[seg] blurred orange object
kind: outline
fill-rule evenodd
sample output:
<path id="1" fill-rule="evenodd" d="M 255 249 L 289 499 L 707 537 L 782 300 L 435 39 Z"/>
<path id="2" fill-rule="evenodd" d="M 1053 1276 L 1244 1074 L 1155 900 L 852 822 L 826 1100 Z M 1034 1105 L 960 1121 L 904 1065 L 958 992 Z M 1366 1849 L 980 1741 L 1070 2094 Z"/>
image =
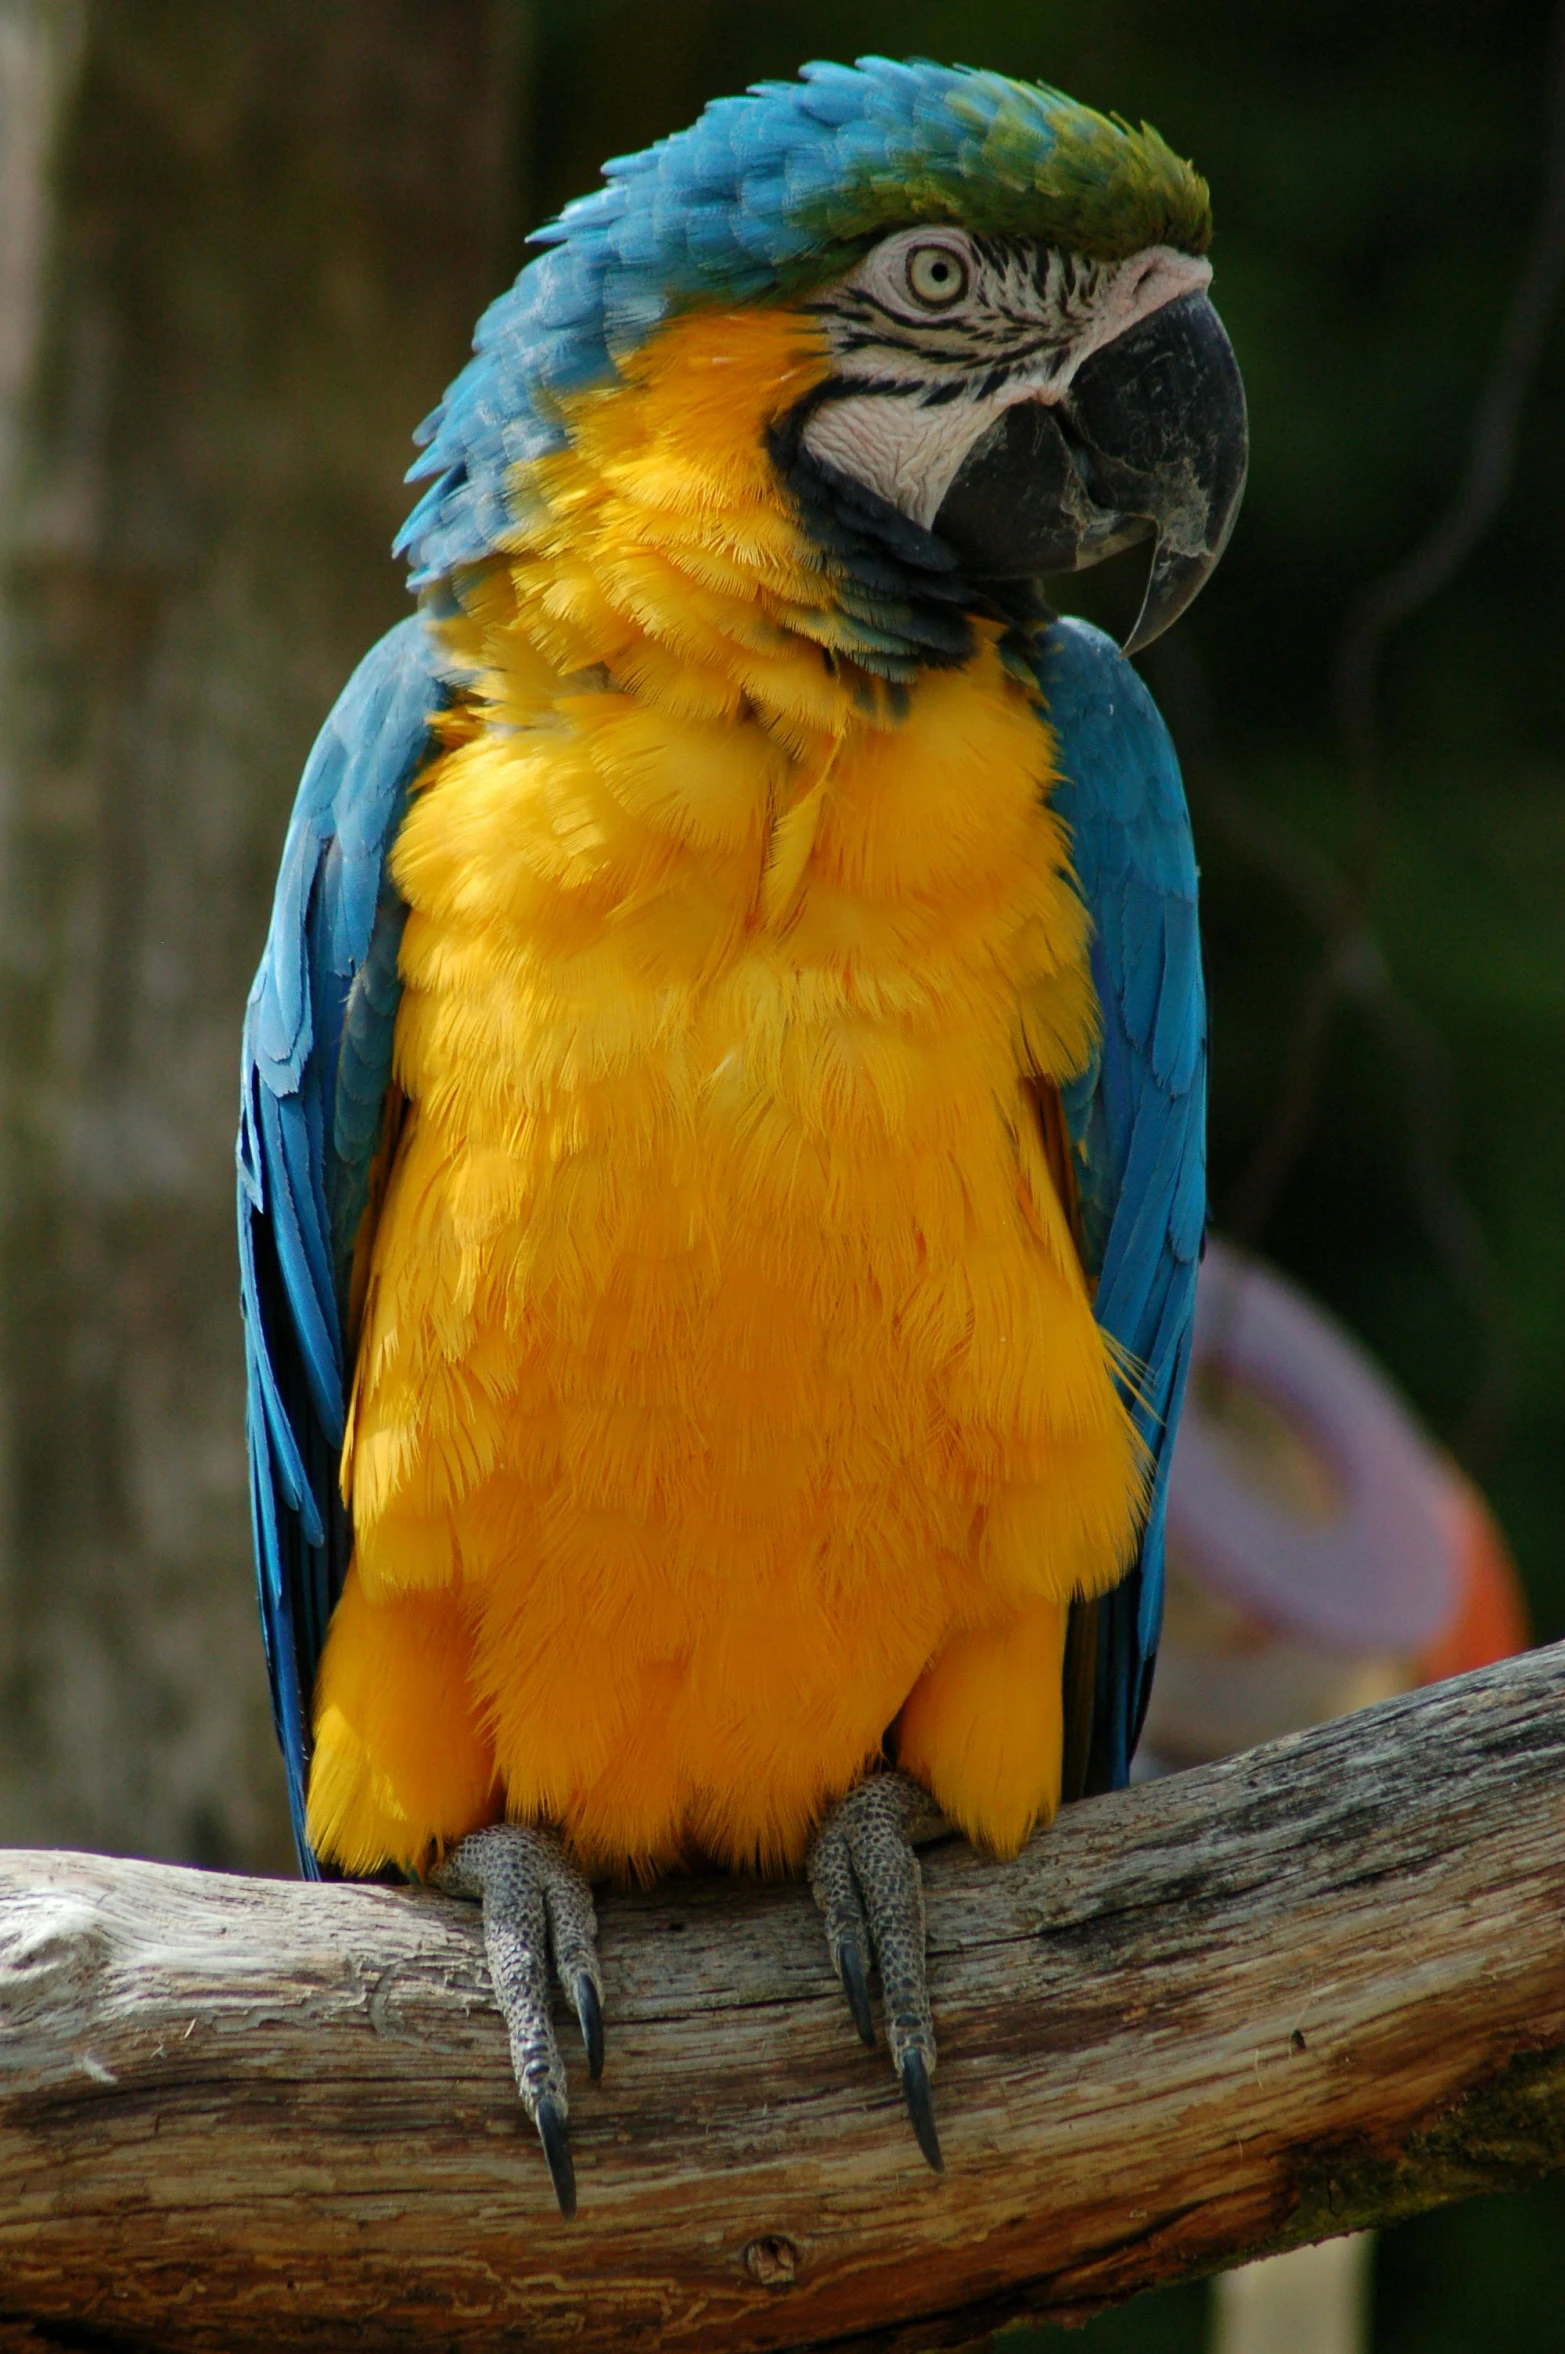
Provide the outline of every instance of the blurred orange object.
<path id="1" fill-rule="evenodd" d="M 1459 1605 L 1449 1624 L 1417 1658 L 1417 1682 L 1432 1682 L 1482 1666 L 1527 1648 L 1532 1637 L 1525 1603 L 1512 1557 L 1486 1500 L 1458 1468 L 1446 1460 L 1461 1566 Z"/>
<path id="2" fill-rule="evenodd" d="M 1166 1622 L 1145 1736 L 1142 1772 L 1213 1758 L 1525 1648 L 1530 1635 L 1520 1585 L 1502 1535 L 1478 1490 L 1426 1433 L 1363 1348 L 1317 1303 L 1262 1262 L 1213 1241 L 1202 1268 L 1193 1367 L 1170 1485 Z"/>

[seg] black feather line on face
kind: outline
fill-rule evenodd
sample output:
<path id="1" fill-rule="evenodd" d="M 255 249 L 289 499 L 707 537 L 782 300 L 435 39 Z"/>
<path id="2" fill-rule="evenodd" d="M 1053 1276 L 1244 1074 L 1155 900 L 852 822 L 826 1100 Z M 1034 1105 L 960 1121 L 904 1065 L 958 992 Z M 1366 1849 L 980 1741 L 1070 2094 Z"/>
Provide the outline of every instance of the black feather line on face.
<path id="1" fill-rule="evenodd" d="M 841 357 L 878 352 L 922 365 L 930 375 L 918 394 L 922 402 L 960 398 L 959 391 L 945 390 L 954 372 L 989 369 L 982 385 L 992 392 L 1025 364 L 1069 352 L 1086 328 L 1106 274 L 1103 265 L 1077 255 L 1060 253 L 1025 240 L 971 235 L 965 240 L 974 266 L 974 287 L 948 314 L 938 315 L 907 307 L 864 284 L 836 286 L 801 307 L 830 323 L 834 347 Z"/>
<path id="2" fill-rule="evenodd" d="M 862 667 L 909 685 L 921 670 L 963 666 L 977 651 L 976 616 L 1000 620 L 1011 637 L 1029 634 L 1052 617 L 1034 584 L 1014 581 L 981 591 L 964 575 L 951 546 L 872 491 L 813 455 L 803 439 L 810 418 L 821 405 L 836 398 L 899 397 L 925 389 L 916 385 L 837 378 L 818 386 L 764 432 L 765 447 L 810 539 L 825 554 L 836 577 L 835 610 L 849 626 L 861 619 L 879 640 L 892 638 L 895 645 L 845 649 Z"/>
<path id="3" fill-rule="evenodd" d="M 817 314 L 854 320 L 874 339 L 885 329 L 885 339 L 907 348 L 921 349 L 923 339 L 980 332 L 986 322 L 958 315 L 944 317 L 901 310 L 863 289 L 850 289 L 837 299 L 815 301 L 802 307 Z"/>

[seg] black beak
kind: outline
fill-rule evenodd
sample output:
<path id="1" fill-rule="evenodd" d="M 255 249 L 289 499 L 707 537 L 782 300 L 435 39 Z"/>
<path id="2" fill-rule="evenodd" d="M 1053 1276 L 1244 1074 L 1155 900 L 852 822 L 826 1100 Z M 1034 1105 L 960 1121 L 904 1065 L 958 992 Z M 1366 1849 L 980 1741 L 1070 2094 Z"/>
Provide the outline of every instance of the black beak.
<path id="1" fill-rule="evenodd" d="M 1239 508 L 1247 466 L 1247 419 L 1242 381 L 1228 337 L 1206 294 L 1191 292 L 1161 307 L 1084 361 L 1061 401 L 1026 400 L 1008 409 L 970 450 L 938 511 L 933 528 L 954 549 L 968 574 L 981 579 L 1036 578 L 1085 568 L 1154 533 L 1156 542 L 1141 611 L 1124 649 L 1142 651 L 1189 606 L 1222 554 Z"/>

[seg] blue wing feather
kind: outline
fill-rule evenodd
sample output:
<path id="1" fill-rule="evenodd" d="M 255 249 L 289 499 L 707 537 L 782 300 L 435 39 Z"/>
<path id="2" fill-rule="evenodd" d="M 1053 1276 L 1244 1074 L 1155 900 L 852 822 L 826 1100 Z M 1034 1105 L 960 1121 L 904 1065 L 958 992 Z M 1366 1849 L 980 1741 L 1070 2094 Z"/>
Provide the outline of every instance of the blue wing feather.
<path id="1" fill-rule="evenodd" d="M 1197 911 L 1197 874 L 1187 809 L 1173 745 L 1147 690 L 1110 639 L 1081 622 L 1056 623 L 1042 641 L 1037 673 L 1057 740 L 1061 780 L 1053 802 L 1070 829 L 1078 887 L 1095 924 L 1091 967 L 1101 1007 L 1102 1037 L 1093 1064 L 1063 1092 L 1065 1115 L 1075 1157 L 1088 1271 L 1096 1280 L 1097 1319 L 1140 1368 L 1131 1404 L 1154 1465 L 1153 1491 L 1137 1562 L 1121 1585 L 1099 1604 L 1092 1786 L 1123 1786 L 1145 1710 L 1161 1623 L 1167 1480 L 1187 1368 L 1205 1213 L 1206 1018 Z"/>
<path id="2" fill-rule="evenodd" d="M 285 845 L 268 938 L 248 1004 L 242 1050 L 238 1207 L 252 1513 L 260 1606 L 271 1693 L 302 1869 L 317 1873 L 303 1833 L 310 1701 L 327 1622 L 342 1585 L 350 1538 L 336 1476 L 344 1426 L 346 1278 L 381 1133 L 400 983 L 396 964 L 405 912 L 385 868 L 411 782 L 432 751 L 432 722 L 446 699 L 428 630 L 414 617 L 393 630 L 361 663 L 325 724 L 304 770 Z"/>

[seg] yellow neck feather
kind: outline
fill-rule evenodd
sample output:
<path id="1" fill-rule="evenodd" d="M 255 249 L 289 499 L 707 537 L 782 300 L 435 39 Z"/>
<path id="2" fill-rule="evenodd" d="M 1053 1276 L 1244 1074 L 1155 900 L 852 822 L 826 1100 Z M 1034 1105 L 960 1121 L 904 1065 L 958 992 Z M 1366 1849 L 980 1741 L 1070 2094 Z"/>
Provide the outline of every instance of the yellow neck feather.
<path id="1" fill-rule="evenodd" d="M 808 539 L 788 505 L 765 445 L 765 431 L 821 381 L 829 365 L 819 326 L 797 311 L 700 312 L 669 325 L 625 363 L 617 383 L 562 402 L 568 447 L 516 469 L 509 491 L 518 522 L 512 545 L 471 596 L 464 618 L 448 626 L 456 651 L 502 716 L 517 717 L 579 673 L 596 673 L 674 716 L 730 720 L 749 710 L 796 760 L 823 759 L 855 710 L 874 709 L 884 696 L 879 683 L 841 657 L 830 560 Z"/>

